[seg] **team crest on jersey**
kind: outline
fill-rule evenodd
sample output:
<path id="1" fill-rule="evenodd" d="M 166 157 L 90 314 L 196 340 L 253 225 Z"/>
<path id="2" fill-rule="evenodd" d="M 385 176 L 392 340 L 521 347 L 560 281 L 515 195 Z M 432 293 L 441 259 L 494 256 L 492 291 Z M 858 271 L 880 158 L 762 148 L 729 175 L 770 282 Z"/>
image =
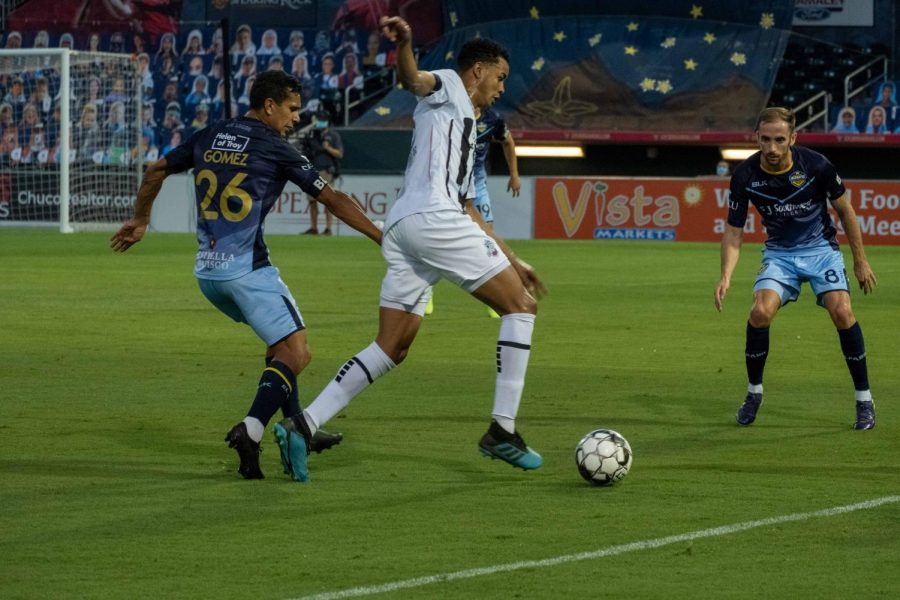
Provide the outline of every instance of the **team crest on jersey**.
<path id="1" fill-rule="evenodd" d="M 486 250 L 488 256 L 493 257 L 497 256 L 500 253 L 494 241 L 490 239 L 485 239 L 484 243 Z"/>
<path id="2" fill-rule="evenodd" d="M 477 131 L 479 135 L 483 133 L 487 129 L 487 125 L 485 123 L 481 122 L 477 124 Z"/>
<path id="3" fill-rule="evenodd" d="M 796 170 L 790 174 L 789 179 L 792 185 L 799 188 L 805 184 L 807 180 L 807 177 L 805 173 L 799 170 Z"/>

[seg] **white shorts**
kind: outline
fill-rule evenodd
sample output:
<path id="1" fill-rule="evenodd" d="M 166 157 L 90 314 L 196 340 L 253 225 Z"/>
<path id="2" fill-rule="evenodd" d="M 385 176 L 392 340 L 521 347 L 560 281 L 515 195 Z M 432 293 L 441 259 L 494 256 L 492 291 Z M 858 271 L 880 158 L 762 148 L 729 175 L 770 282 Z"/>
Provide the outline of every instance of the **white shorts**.
<path id="1" fill-rule="evenodd" d="M 424 316 L 425 307 L 431 296 L 431 286 L 444 277 L 470 294 L 510 265 L 509 260 L 493 239 L 489 236 L 465 213 L 449 210 L 439 212 L 419 213 L 408 216 L 395 223 L 385 234 L 382 245 L 382 253 L 388 263 L 387 272 L 382 283 L 380 305 L 387 308 L 393 308 Z"/>

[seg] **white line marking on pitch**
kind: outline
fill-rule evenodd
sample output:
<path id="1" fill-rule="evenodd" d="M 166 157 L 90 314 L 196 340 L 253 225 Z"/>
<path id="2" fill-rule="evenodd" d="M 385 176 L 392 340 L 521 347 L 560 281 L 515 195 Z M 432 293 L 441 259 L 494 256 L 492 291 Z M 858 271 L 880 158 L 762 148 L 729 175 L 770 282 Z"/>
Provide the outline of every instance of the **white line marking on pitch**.
<path id="1" fill-rule="evenodd" d="M 635 551 L 653 549 L 681 542 L 704 538 L 721 536 L 761 527 L 831 516 L 874 508 L 884 505 L 900 502 L 900 496 L 886 496 L 867 501 L 815 511 L 772 517 L 701 530 L 665 537 L 619 545 L 581 553 L 565 555 L 539 560 L 522 561 L 397 581 L 383 584 L 354 588 L 305 596 L 295 600 L 332 600 L 371 595 L 424 586 L 436 583 L 452 581 L 532 568 L 543 568 L 571 562 L 608 557 Z"/>

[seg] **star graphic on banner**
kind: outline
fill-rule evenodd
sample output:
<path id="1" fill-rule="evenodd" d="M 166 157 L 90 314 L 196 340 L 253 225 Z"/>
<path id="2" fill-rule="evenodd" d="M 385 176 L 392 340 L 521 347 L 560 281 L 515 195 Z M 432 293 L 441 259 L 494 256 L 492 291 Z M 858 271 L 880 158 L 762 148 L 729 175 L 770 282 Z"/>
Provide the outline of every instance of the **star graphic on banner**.
<path id="1" fill-rule="evenodd" d="M 553 38 L 556 41 L 561 43 L 565 40 L 567 36 L 566 35 L 563 31 L 559 31 L 559 32 L 554 33 Z"/>
<path id="2" fill-rule="evenodd" d="M 666 48 L 671 48 L 675 46 L 676 44 L 676 38 L 674 37 L 667 37 L 660 45 L 661 47 Z"/>
<path id="3" fill-rule="evenodd" d="M 532 19 L 537 20 L 539 19 L 539 11 L 537 7 L 536 6 L 532 6 L 529 12 Z"/>
<path id="4" fill-rule="evenodd" d="M 624 50 L 625 54 L 630 56 L 634 56 L 638 53 L 638 49 L 636 47 L 632 46 L 626 46 Z"/>
<path id="5" fill-rule="evenodd" d="M 697 19 L 703 16 L 703 10 L 702 6 L 696 5 L 692 5 L 690 13 L 693 19 Z"/>
<path id="6" fill-rule="evenodd" d="M 540 57 L 532 63 L 531 69 L 535 71 L 539 71 L 540 70 L 544 67 L 545 63 L 544 57 Z"/>
<path id="7" fill-rule="evenodd" d="M 380 116 L 386 116 L 390 114 L 392 110 L 388 107 L 382 106 L 380 106 L 375 109 L 376 114 Z"/>
<path id="8" fill-rule="evenodd" d="M 458 22 L 458 17 L 456 12 L 455 11 L 451 11 L 449 15 L 450 20 L 451 24 L 452 27 L 456 27 L 456 26 Z"/>
<path id="9" fill-rule="evenodd" d="M 445 54 L 445 61 L 447 61 L 451 60 L 454 56 L 454 52 L 451 50 Z"/>
<path id="10" fill-rule="evenodd" d="M 639 85 L 642 91 L 646 92 L 653 91 L 656 86 L 656 82 L 654 79 L 646 78 L 641 81 Z"/>
<path id="11" fill-rule="evenodd" d="M 593 47 L 599 44 L 602 37 L 602 34 L 598 33 L 588 39 L 589 43 L 590 46 Z"/>
<path id="12" fill-rule="evenodd" d="M 717 38 L 716 37 L 713 33 L 709 32 L 708 32 L 704 35 L 703 39 L 706 43 L 711 45 L 715 42 Z"/>
<path id="13" fill-rule="evenodd" d="M 662 80 L 657 82 L 656 86 L 656 90 L 663 94 L 666 94 L 672 90 L 672 86 L 669 80 Z"/>
<path id="14" fill-rule="evenodd" d="M 775 22 L 773 13 L 761 13 L 760 26 L 765 29 L 768 29 L 774 26 Z"/>
<path id="15" fill-rule="evenodd" d="M 634 22 L 629 22 L 626 27 L 627 31 L 632 32 L 637 31 L 639 27 L 638 23 Z"/>
<path id="16" fill-rule="evenodd" d="M 573 100 L 571 96 L 571 77 L 566 76 L 557 86 L 554 91 L 552 100 L 530 102 L 524 106 L 524 112 L 544 120 L 548 120 L 561 127 L 570 127 L 575 124 L 577 117 L 599 111 L 597 105 L 577 100 Z"/>
<path id="17" fill-rule="evenodd" d="M 746 56 L 744 53 L 734 52 L 729 59 L 734 65 L 739 66 L 746 64 Z"/>
<path id="18" fill-rule="evenodd" d="M 697 69 L 698 63 L 691 58 L 688 59 L 684 61 L 685 68 L 686 70 L 690 70 L 692 71 Z"/>

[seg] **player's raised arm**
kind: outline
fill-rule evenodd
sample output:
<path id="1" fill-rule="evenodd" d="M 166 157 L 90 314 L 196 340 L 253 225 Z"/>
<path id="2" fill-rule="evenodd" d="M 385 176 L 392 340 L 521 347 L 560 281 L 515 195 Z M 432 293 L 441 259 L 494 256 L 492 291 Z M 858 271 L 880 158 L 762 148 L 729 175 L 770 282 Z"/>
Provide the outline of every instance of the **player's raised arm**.
<path id="1" fill-rule="evenodd" d="M 315 199 L 320 202 L 338 218 L 354 229 L 362 233 L 380 245 L 382 241 L 382 232 L 362 210 L 354 199 L 345 193 L 335 190 L 327 184 Z"/>
<path id="2" fill-rule="evenodd" d="M 714 294 L 714 298 L 716 309 L 721 312 L 725 296 L 730 285 L 730 280 L 733 272 L 738 262 L 743 235 L 743 229 L 726 224 L 722 240 L 720 253 L 721 257 L 721 277 Z"/>
<path id="3" fill-rule="evenodd" d="M 160 190 L 167 173 L 168 160 L 164 157 L 149 165 L 145 173 L 137 195 L 134 210 L 134 216 L 125 223 L 111 238 L 110 247 L 117 252 L 124 252 L 143 238 L 149 223 L 153 203 Z"/>
<path id="4" fill-rule="evenodd" d="M 877 285 L 877 281 L 867 259 L 863 245 L 861 231 L 855 212 L 846 193 L 831 203 L 838 215 L 848 240 L 854 261 L 853 270 L 861 290 L 866 294 L 871 293 Z"/>
<path id="5" fill-rule="evenodd" d="M 427 71 L 419 71 L 412 50 L 412 33 L 411 28 L 405 20 L 399 17 L 381 17 L 380 26 L 384 36 L 389 40 L 397 44 L 397 65 L 398 77 L 403 87 L 417 96 L 426 96 L 435 88 L 436 80 L 433 74 Z"/>

